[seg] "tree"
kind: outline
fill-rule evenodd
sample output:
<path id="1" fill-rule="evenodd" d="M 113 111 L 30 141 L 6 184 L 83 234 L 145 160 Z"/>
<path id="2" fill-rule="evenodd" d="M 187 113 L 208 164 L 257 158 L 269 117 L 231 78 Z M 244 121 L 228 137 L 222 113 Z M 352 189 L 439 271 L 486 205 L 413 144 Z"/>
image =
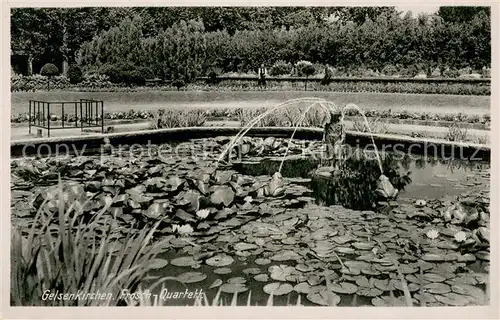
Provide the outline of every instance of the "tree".
<path id="1" fill-rule="evenodd" d="M 58 67 L 51 63 L 46 63 L 42 68 L 40 73 L 44 76 L 47 76 L 47 89 L 49 92 L 50 88 L 50 81 L 51 77 L 55 76 L 59 74 L 59 72 Z"/>
<path id="2" fill-rule="evenodd" d="M 14 8 L 11 12 L 11 48 L 14 53 L 20 53 L 26 55 L 28 59 L 28 75 L 33 74 L 33 61 L 45 52 L 50 34 L 50 24 L 47 23 L 48 17 L 44 9 L 36 8 Z"/>
<path id="3" fill-rule="evenodd" d="M 490 7 L 480 6 L 441 6 L 438 10 L 438 15 L 446 22 L 452 23 L 469 22 L 478 14 L 481 13 L 485 14 L 489 19 L 490 15 Z"/>

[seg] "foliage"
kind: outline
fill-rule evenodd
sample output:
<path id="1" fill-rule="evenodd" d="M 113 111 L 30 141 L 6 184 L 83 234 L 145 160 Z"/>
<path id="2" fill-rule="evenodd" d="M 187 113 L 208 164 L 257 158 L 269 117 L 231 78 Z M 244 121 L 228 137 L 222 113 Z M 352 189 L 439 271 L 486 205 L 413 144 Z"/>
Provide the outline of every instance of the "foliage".
<path id="1" fill-rule="evenodd" d="M 80 67 L 76 65 L 70 65 L 67 75 L 71 84 L 77 84 L 82 82 L 83 80 L 83 73 Z"/>
<path id="2" fill-rule="evenodd" d="M 438 64 L 448 65 L 456 69 L 468 66 L 478 70 L 491 64 L 491 21 L 489 7 L 441 7 L 437 15 L 423 14 L 414 17 L 409 13 L 401 15 L 392 7 L 248 7 L 153 7 L 149 8 L 16 8 L 11 13 L 12 51 L 28 53 L 37 58 L 51 57 L 79 62 L 85 72 L 106 63 L 131 62 L 138 66 L 151 65 L 154 73 L 161 78 L 172 79 L 183 77 L 192 78 L 192 73 L 204 73 L 213 62 L 225 72 L 255 70 L 262 63 L 271 65 L 280 60 L 293 63 L 303 60 L 345 68 L 364 65 L 365 69 L 380 70 L 387 65 L 393 65 L 400 69 L 419 64 L 419 69 L 426 70 Z"/>
<path id="3" fill-rule="evenodd" d="M 314 75 L 316 72 L 316 70 L 314 66 L 311 62 L 307 61 L 300 61 L 296 63 L 297 75 L 303 77 L 308 77 Z"/>
<path id="4" fill-rule="evenodd" d="M 381 174 L 377 161 L 374 154 L 369 157 L 365 154 L 357 154 L 349 157 L 341 162 L 339 169 L 332 174 L 331 178 L 326 180 L 319 177 L 313 177 L 311 184 L 312 189 L 318 196 L 319 200 L 328 205 L 339 204 L 347 208 L 363 210 L 366 209 L 373 209 L 377 204 L 379 199 L 375 191 L 377 187 L 378 180 Z M 410 173 L 402 174 L 399 171 L 399 165 L 396 159 L 391 155 L 382 155 L 382 166 L 384 170 L 384 175 L 388 177 L 392 185 L 401 192 L 411 182 Z"/>
<path id="5" fill-rule="evenodd" d="M 15 75 L 11 77 L 11 91 L 15 92 L 18 91 L 24 91 L 22 92 L 31 91 L 46 90 L 47 86 L 48 77 L 40 75 L 25 76 L 19 75 Z M 68 77 L 63 76 L 55 76 L 51 78 L 51 84 L 52 88 L 56 88 L 61 89 L 66 88 L 70 85 Z"/>
<path id="6" fill-rule="evenodd" d="M 467 129 L 463 129 L 457 126 L 458 125 L 454 125 L 450 127 L 449 127 L 446 133 L 445 138 L 446 140 L 453 141 L 467 141 L 468 134 L 468 130 Z"/>
<path id="7" fill-rule="evenodd" d="M 55 76 L 59 74 L 59 69 L 55 65 L 51 63 L 46 63 L 42 68 L 40 72 L 41 75 L 44 76 L 50 77 Z"/>
<path id="8" fill-rule="evenodd" d="M 88 219 L 83 216 L 83 206 L 68 203 L 63 184 L 60 181 L 57 189 L 56 210 L 52 212 L 48 205 L 49 199 L 45 198 L 38 209 L 27 239 L 19 228 L 14 228 L 12 234 L 11 264 L 11 304 L 15 306 L 53 306 L 116 305 L 123 302 L 117 299 L 58 300 L 42 298 L 45 291 L 68 293 L 87 292 L 94 291 L 118 296 L 122 290 L 135 291 L 150 269 L 149 265 L 159 252 L 164 243 L 149 244 L 157 225 L 134 234 L 132 228 L 116 254 L 112 254 L 111 249 L 115 242 L 116 234 L 112 231 L 110 218 L 105 216 L 111 203 L 107 204 Z"/>
<path id="9" fill-rule="evenodd" d="M 207 111 L 199 109 L 191 110 L 165 110 L 163 109 L 151 115 L 151 129 L 163 129 L 167 128 L 188 127 L 203 126 L 207 118 Z"/>
<path id="10" fill-rule="evenodd" d="M 271 76 L 290 75 L 293 69 L 293 67 L 291 64 L 281 60 L 279 60 L 272 66 L 270 70 L 270 74 Z"/>

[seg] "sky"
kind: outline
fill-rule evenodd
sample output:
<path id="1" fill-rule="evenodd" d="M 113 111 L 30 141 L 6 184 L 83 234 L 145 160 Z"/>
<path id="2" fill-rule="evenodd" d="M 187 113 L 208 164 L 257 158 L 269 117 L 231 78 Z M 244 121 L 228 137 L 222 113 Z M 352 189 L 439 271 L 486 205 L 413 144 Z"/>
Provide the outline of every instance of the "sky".
<path id="1" fill-rule="evenodd" d="M 439 6 L 428 4 L 427 5 L 420 3 L 420 5 L 418 5 L 418 1 L 416 5 L 407 4 L 405 5 L 400 5 L 396 6 L 396 9 L 402 11 L 412 11 L 413 15 L 415 16 L 419 13 L 434 13 L 438 11 Z"/>

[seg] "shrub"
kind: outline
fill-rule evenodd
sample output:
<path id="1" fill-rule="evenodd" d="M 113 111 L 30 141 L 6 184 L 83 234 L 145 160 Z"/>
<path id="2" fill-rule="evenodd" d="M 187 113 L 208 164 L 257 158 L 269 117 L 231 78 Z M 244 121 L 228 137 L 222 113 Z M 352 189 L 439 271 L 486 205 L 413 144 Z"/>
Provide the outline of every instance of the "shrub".
<path id="1" fill-rule="evenodd" d="M 179 90 L 181 90 L 179 89 L 185 86 L 185 82 L 183 80 L 179 79 L 172 81 L 172 86 L 173 86 Z"/>
<path id="2" fill-rule="evenodd" d="M 123 78 L 121 72 L 116 65 L 109 64 L 105 64 L 99 68 L 99 73 L 103 75 L 106 75 L 112 83 L 121 83 L 123 82 Z"/>
<path id="3" fill-rule="evenodd" d="M 293 66 L 289 63 L 286 62 L 282 60 L 278 60 L 271 68 L 270 71 L 270 75 L 273 76 L 290 75 L 293 69 Z"/>
<path id="4" fill-rule="evenodd" d="M 314 75 L 316 72 L 316 70 L 314 66 L 311 62 L 307 61 L 300 61 L 296 63 L 297 72 L 298 76 L 303 76 L 308 77 Z"/>
<path id="5" fill-rule="evenodd" d="M 458 70 L 454 69 L 446 68 L 442 73 L 443 77 L 448 78 L 457 78 L 460 74 Z"/>
<path id="6" fill-rule="evenodd" d="M 80 67 L 76 65 L 71 65 L 68 70 L 68 71 L 67 75 L 71 84 L 77 84 L 83 81 L 83 73 Z"/>
<path id="7" fill-rule="evenodd" d="M 55 76 L 59 74 L 59 69 L 55 65 L 51 63 L 46 63 L 42 68 L 40 72 L 41 75 L 49 77 Z"/>
<path id="8" fill-rule="evenodd" d="M 385 75 L 388 76 L 393 76 L 398 74 L 398 69 L 393 65 L 389 64 L 389 65 L 384 66 L 381 72 Z"/>

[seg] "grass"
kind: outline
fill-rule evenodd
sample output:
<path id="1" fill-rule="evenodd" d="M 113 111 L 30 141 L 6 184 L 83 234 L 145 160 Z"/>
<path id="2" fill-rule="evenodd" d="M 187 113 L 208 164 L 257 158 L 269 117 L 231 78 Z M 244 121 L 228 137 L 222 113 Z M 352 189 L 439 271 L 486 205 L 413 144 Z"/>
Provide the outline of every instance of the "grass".
<path id="1" fill-rule="evenodd" d="M 54 213 L 47 209 L 48 197 L 44 201 L 37 212 L 27 238 L 23 234 L 17 227 L 12 229 L 11 258 L 11 306 L 77 306 L 116 305 L 120 303 L 119 299 L 101 300 L 42 300 L 43 293 L 47 291 L 65 293 L 90 293 L 94 292 L 109 293 L 114 297 L 119 296 L 122 290 L 136 291 L 148 272 L 150 263 L 166 245 L 160 241 L 150 244 L 158 224 L 149 229 L 137 232 L 130 230 L 124 239 L 120 239 L 121 243 L 117 255 L 111 254 L 113 244 L 117 243 L 117 235 L 112 232 L 111 228 L 113 217 L 108 216 L 109 203 L 93 215 L 88 222 L 83 222 L 85 218 L 75 202 L 68 206 L 64 201 L 63 185 L 59 180 L 57 204 L 57 212 Z"/>
<path id="2" fill-rule="evenodd" d="M 402 94 L 350 93 L 288 91 L 234 92 L 164 91 L 150 89 L 144 92 L 75 92 L 71 91 L 37 92 L 15 92 L 11 94 L 11 111 L 12 115 L 28 111 L 28 100 L 53 101 L 77 101 L 83 98 L 100 100 L 104 101 L 105 113 L 126 112 L 131 109 L 143 111 L 155 111 L 161 108 L 170 109 L 177 109 L 181 106 L 192 108 L 204 107 L 209 108 L 262 107 L 274 105 L 287 100 L 303 97 L 314 97 L 326 99 L 340 105 L 348 103 L 354 103 L 366 110 L 384 110 L 416 112 L 451 113 L 462 112 L 469 115 L 489 113 L 491 97 L 487 96 L 426 95 Z"/>

